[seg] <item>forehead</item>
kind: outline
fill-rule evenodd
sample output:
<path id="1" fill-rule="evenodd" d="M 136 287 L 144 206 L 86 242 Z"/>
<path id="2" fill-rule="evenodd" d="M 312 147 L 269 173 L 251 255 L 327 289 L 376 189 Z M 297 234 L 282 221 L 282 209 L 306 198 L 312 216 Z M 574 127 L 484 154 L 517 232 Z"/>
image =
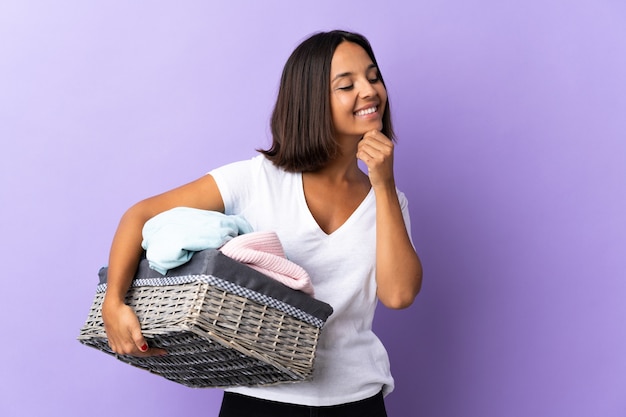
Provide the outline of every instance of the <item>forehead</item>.
<path id="1" fill-rule="evenodd" d="M 345 41 L 337 46 L 331 61 L 331 77 L 337 74 L 349 72 L 356 72 L 367 71 L 374 63 L 367 53 L 364 48 L 357 44 Z"/>

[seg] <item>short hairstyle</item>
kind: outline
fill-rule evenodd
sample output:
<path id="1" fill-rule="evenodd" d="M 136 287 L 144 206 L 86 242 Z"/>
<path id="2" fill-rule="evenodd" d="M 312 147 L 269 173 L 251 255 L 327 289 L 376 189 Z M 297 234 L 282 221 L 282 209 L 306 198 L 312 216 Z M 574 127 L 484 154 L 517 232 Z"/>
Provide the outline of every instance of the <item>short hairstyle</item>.
<path id="1" fill-rule="evenodd" d="M 276 102 L 271 118 L 272 145 L 268 150 L 257 149 L 277 166 L 291 172 L 306 172 L 320 169 L 336 156 L 339 151 L 334 135 L 334 130 L 330 105 L 330 75 L 332 58 L 338 45 L 345 41 L 355 43 L 364 49 L 374 64 L 378 67 L 371 45 L 365 37 L 356 33 L 337 30 L 317 33 L 305 40 L 296 48 L 288 59 L 283 70 Z M 394 140 L 388 99 L 383 116 L 383 126 L 382 133 Z M 379 80 L 385 85 L 379 67 Z"/>

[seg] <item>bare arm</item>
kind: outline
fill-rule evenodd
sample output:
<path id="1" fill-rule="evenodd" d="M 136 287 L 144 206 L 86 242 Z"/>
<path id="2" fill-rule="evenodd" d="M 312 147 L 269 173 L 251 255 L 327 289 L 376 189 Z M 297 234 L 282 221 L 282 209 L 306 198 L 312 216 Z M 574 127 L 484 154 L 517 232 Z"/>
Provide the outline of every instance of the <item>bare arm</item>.
<path id="1" fill-rule="evenodd" d="M 224 212 L 223 200 L 214 180 L 209 174 L 195 181 L 159 195 L 144 200 L 131 207 L 122 217 L 112 242 L 109 260 L 107 291 L 103 303 L 102 312 L 109 343 L 114 352 L 121 354 L 139 355 L 152 355 L 165 353 L 161 350 L 150 349 L 142 335 L 136 315 L 124 302 L 126 294 L 136 270 L 141 255 L 142 229 L 146 221 L 158 214 L 169 209 L 182 206 L 215 211 Z"/>
<path id="2" fill-rule="evenodd" d="M 358 147 L 357 157 L 365 162 L 368 168 L 368 173 L 376 198 L 376 277 L 378 289 L 378 296 L 382 303 L 388 307 L 398 309 L 410 306 L 421 289 L 422 275 L 422 268 L 420 260 L 411 243 L 404 221 L 396 190 L 393 172 L 393 142 L 378 131 L 372 131 L 365 134 Z"/>

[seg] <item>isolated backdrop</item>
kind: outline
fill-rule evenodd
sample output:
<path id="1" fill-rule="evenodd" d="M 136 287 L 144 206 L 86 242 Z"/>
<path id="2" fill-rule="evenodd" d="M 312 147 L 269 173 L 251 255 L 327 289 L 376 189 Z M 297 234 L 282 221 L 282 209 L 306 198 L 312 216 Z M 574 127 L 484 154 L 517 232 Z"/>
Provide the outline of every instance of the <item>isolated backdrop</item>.
<path id="1" fill-rule="evenodd" d="M 626 5 L 622 0 L 561 0 L 274 1 L 70 1 L 1 0 L 0 5 L 0 374 L 0 415 L 4 417 L 216 415 L 221 396 L 219 390 L 191 390 L 127 366 L 75 342 L 91 302 L 98 268 L 106 263 L 110 241 L 120 216 L 133 202 L 191 180 L 224 163 L 249 157 L 269 142 L 268 123 L 282 66 L 292 49 L 311 32 L 339 28 L 360 31 L 371 39 L 388 86 L 398 138 L 396 169 L 398 184 L 410 199 L 413 237 L 425 267 L 424 289 L 413 306 L 400 312 L 380 308 L 375 327 L 390 351 L 397 388 L 387 399 L 390 416 L 427 417 L 623 417 L 626 412 Z"/>

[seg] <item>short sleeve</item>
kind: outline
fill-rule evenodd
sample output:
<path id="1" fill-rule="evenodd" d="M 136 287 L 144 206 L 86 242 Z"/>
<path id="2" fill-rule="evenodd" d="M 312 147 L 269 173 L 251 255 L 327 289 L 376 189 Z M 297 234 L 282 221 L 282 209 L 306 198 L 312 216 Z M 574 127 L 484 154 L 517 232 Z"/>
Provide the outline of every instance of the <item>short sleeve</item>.
<path id="1" fill-rule="evenodd" d="M 411 223 L 409 209 L 409 205 L 408 200 L 403 192 L 397 190 L 398 197 L 406 229 L 410 240 L 412 245 L 414 246 L 411 229 Z"/>
<path id="2" fill-rule="evenodd" d="M 230 215 L 240 213 L 244 208 L 250 194 L 251 178 L 255 161 L 258 156 L 249 160 L 245 160 L 231 163 L 212 170 L 208 173 L 213 177 L 217 185 L 223 200 L 225 209 L 225 214 Z"/>

